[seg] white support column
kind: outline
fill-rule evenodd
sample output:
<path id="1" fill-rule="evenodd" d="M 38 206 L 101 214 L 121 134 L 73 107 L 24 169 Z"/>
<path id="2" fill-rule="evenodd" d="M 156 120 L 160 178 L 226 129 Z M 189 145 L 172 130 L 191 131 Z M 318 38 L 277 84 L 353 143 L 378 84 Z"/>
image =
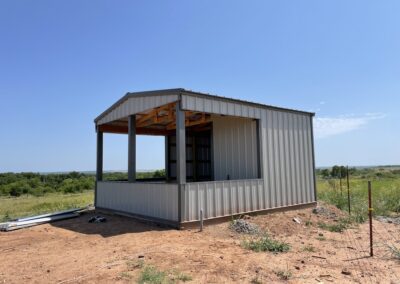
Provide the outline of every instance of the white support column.
<path id="1" fill-rule="evenodd" d="M 136 180 L 136 115 L 132 115 L 128 117 L 128 182 L 135 182 Z"/>

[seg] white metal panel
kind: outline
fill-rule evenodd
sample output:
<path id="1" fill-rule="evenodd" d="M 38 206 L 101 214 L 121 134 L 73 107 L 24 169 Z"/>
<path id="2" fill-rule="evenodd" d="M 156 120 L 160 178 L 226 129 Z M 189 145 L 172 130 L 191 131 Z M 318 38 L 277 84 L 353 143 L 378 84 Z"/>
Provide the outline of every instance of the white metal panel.
<path id="1" fill-rule="evenodd" d="M 229 175 L 229 179 L 251 179 L 258 178 L 257 147 L 257 142 L 256 121 L 249 119 L 233 117 L 217 116 L 212 116 L 213 126 L 213 137 L 214 169 L 214 180 L 228 180 L 227 176 Z"/>
<path id="2" fill-rule="evenodd" d="M 191 183 L 185 184 L 183 188 L 184 194 L 184 199 L 186 203 L 185 210 L 183 214 L 183 221 L 196 221 L 200 219 L 200 210 L 203 210 L 203 215 L 205 219 L 227 216 L 260 210 L 259 205 L 259 201 L 257 197 L 257 191 L 263 191 L 263 179 L 251 179 L 249 180 L 240 180 L 218 181 Z"/>
<path id="3" fill-rule="evenodd" d="M 114 210 L 151 217 L 174 221 L 178 221 L 178 184 L 150 183 L 138 183 L 116 182 L 97 182 L 97 206 L 102 208 Z"/>
<path id="4" fill-rule="evenodd" d="M 124 101 L 119 105 L 115 107 L 108 113 L 100 119 L 97 123 L 99 125 L 107 123 L 116 120 L 141 112 L 173 102 L 178 101 L 179 98 L 178 95 L 161 95 L 157 96 L 153 95 L 151 96 L 146 96 L 130 97 Z"/>

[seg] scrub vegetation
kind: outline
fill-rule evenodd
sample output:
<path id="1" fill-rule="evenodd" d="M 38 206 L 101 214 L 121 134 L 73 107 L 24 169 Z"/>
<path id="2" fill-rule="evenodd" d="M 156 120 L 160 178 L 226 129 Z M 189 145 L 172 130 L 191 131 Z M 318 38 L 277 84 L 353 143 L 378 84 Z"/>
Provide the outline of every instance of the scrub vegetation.
<path id="1" fill-rule="evenodd" d="M 28 173 L 4 173 L 0 174 L 0 222 L 21 217 L 46 213 L 86 206 L 94 203 L 94 193 L 95 177 L 94 173 L 87 173 L 71 172 L 69 173 L 54 173 L 50 174 Z M 137 179 L 150 178 L 160 178 L 166 175 L 164 170 L 159 170 L 152 172 L 141 172 L 137 173 Z M 108 172 L 103 175 L 104 180 L 127 180 L 127 173 L 115 172 Z"/>
<path id="2" fill-rule="evenodd" d="M 31 173 L 0 173 L 0 221 L 8 220 L 13 218 L 44 213 L 85 206 L 93 203 L 93 192 L 95 180 L 94 173 L 69 172 L 71 173 L 53 173 L 49 174 Z M 389 216 L 393 214 L 400 214 L 400 167 L 392 166 L 370 168 L 350 168 L 351 220 L 362 224 L 368 217 L 368 202 L 367 181 L 372 180 L 372 195 L 374 215 Z M 346 178 L 346 168 L 335 165 L 332 169 L 317 169 L 317 187 L 318 199 L 334 205 L 345 212 L 348 208 Z M 143 172 L 137 173 L 137 179 L 161 178 L 165 177 L 164 169 L 151 172 Z M 105 180 L 127 180 L 127 173 L 119 172 L 105 172 L 103 178 Z M 336 231 L 342 231 L 348 224 L 348 220 L 343 220 L 335 227 L 325 229 Z M 342 178 L 342 187 L 340 187 L 340 178 Z"/>
<path id="3" fill-rule="evenodd" d="M 385 167 L 367 168 L 357 169 L 353 168 L 349 170 L 350 174 L 350 188 L 351 220 L 362 224 L 368 217 L 368 181 L 372 181 L 372 202 L 375 216 L 388 216 L 400 213 L 400 167 L 390 166 Z M 318 199 L 329 203 L 344 211 L 348 211 L 348 202 L 347 189 L 346 172 L 344 167 L 335 166 L 331 169 L 321 169 L 317 170 L 317 179 Z M 330 229 L 340 231 L 347 226 L 348 220 L 339 223 L 337 228 Z M 342 187 L 340 187 L 340 177 L 342 177 Z"/>
<path id="4" fill-rule="evenodd" d="M 266 251 L 275 253 L 286 252 L 290 250 L 290 245 L 287 243 L 273 239 L 266 233 L 264 233 L 264 234 L 258 237 L 243 241 L 242 247 L 252 250 L 256 252 L 266 252 Z"/>

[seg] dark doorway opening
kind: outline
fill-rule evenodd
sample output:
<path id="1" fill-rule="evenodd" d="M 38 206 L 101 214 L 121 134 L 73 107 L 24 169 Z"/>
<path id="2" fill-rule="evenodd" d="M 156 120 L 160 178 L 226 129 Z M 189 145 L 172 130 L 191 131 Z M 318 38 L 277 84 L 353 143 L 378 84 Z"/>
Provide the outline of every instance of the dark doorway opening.
<path id="1" fill-rule="evenodd" d="M 189 129 L 191 128 L 186 128 L 186 179 L 188 182 L 205 181 L 209 181 L 213 180 L 212 153 L 212 128 L 211 124 L 207 127 Z M 176 135 L 170 135 L 166 137 L 166 172 L 168 180 L 176 180 Z"/>

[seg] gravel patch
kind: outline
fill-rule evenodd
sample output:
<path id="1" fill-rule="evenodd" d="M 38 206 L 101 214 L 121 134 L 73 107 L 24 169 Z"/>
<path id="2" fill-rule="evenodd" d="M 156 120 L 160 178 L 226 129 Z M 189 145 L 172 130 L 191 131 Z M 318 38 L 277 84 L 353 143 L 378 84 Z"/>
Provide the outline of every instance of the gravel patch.
<path id="1" fill-rule="evenodd" d="M 230 226 L 231 229 L 238 233 L 248 234 L 252 234 L 251 235 L 260 233 L 260 228 L 255 224 L 253 224 L 242 219 L 237 219 L 232 222 Z"/>

